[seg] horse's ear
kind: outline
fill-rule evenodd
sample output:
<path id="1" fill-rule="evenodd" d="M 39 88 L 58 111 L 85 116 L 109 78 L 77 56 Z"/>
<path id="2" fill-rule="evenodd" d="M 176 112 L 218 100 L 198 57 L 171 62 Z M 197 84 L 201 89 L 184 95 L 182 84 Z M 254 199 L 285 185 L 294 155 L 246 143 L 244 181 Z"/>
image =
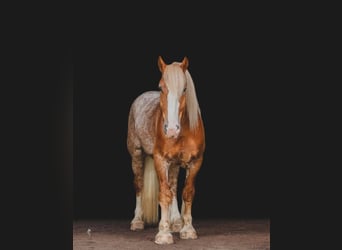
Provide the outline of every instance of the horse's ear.
<path id="1" fill-rule="evenodd" d="M 163 72 L 164 72 L 164 68 L 165 70 L 166 65 L 161 56 L 159 56 L 158 59 L 158 66 L 160 71 Z"/>
<path id="2" fill-rule="evenodd" d="M 180 65 L 184 72 L 187 70 L 189 64 L 188 59 L 187 57 L 184 57 L 183 61 L 181 63 L 181 65 Z"/>

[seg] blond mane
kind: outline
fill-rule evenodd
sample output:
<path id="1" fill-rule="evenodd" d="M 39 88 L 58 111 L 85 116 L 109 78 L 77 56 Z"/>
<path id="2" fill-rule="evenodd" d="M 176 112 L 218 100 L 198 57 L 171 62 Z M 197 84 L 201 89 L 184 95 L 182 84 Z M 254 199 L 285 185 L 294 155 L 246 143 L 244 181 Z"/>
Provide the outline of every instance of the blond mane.
<path id="1" fill-rule="evenodd" d="M 198 116 L 200 116 L 200 110 L 194 85 L 192 78 L 188 70 L 185 71 L 185 75 L 179 67 L 173 67 L 180 64 L 179 62 L 175 62 L 165 67 L 164 78 L 168 86 L 168 88 L 179 95 L 182 93 L 182 86 L 178 86 L 183 82 L 186 82 L 187 87 L 186 90 L 186 108 L 189 120 L 189 126 L 191 130 L 195 129 L 198 124 Z M 174 84 L 168 84 L 172 82 Z"/>

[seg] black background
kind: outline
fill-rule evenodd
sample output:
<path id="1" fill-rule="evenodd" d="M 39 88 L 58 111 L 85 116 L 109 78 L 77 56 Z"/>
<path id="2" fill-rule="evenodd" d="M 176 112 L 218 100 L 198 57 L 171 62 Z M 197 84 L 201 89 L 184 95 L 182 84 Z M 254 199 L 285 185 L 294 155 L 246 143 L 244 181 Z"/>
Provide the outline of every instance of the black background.
<path id="1" fill-rule="evenodd" d="M 160 54 L 167 63 L 189 57 L 189 70 L 194 80 L 206 130 L 207 147 L 203 164 L 196 183 L 196 194 L 193 209 L 194 218 L 225 217 L 272 217 L 273 245 L 275 224 L 280 220 L 289 226 L 291 237 L 285 231 L 281 244 L 295 236 L 296 241 L 303 237 L 303 223 L 317 223 L 312 218 L 323 212 L 313 213 L 313 208 L 322 203 L 317 196 L 329 194 L 321 190 L 322 168 L 316 168 L 317 178 L 312 177 L 312 164 L 306 163 L 317 159 L 310 147 L 315 147 L 316 136 L 309 116 L 315 114 L 314 123 L 320 119 L 311 106 L 322 99 L 319 92 L 325 79 L 315 86 L 311 84 L 322 71 L 317 69 L 319 53 L 316 49 L 323 47 L 319 42 L 327 33 L 323 15 L 315 10 L 315 5 L 255 3 L 178 3 L 174 1 L 166 3 L 113 3 L 107 7 L 83 2 L 74 4 L 59 2 L 45 8 L 30 3 L 31 11 L 26 8 L 17 9 L 9 20 L 5 36 L 3 75 L 8 77 L 2 82 L 3 104 L 4 111 L 2 116 L 4 152 L 3 177 L 4 200 L 2 204 L 7 239 L 13 244 L 31 245 L 38 249 L 72 249 L 72 221 L 84 218 L 114 218 L 131 219 L 134 211 L 133 177 L 126 145 L 127 121 L 129 106 L 136 96 L 147 90 L 156 89 L 160 74 L 157 68 L 157 58 Z M 302 206 L 309 198 L 314 201 L 311 207 Z M 299 216 L 295 224 L 302 222 L 301 226 L 293 227 L 293 216 Z M 308 182 L 313 182 L 317 189 L 312 190 Z M 297 229 L 298 235 L 291 234 Z"/>
<path id="2" fill-rule="evenodd" d="M 157 58 L 160 54 L 167 63 L 182 60 L 185 55 L 189 60 L 189 69 L 194 81 L 206 131 L 206 148 L 203 165 L 196 181 L 196 194 L 193 207 L 193 218 L 230 217 L 270 217 L 272 203 L 271 190 L 272 172 L 280 166 L 282 159 L 278 157 L 281 133 L 278 129 L 282 110 L 279 104 L 283 89 L 280 58 L 286 49 L 280 45 L 282 41 L 281 35 L 268 14 L 254 13 L 252 7 L 235 11 L 218 12 L 209 18 L 210 9 L 192 14 L 190 18 L 185 17 L 186 11 L 171 17 L 158 13 L 140 23 L 139 20 L 121 26 L 122 20 L 114 15 L 100 17 L 95 24 L 91 21 L 84 23 L 76 30 L 77 38 L 73 48 L 74 62 L 74 136 L 73 197 L 74 219 L 93 218 L 132 218 L 135 206 L 135 195 L 133 187 L 133 175 L 126 145 L 128 110 L 134 98 L 145 91 L 157 89 L 160 73 L 157 66 Z M 181 170 L 180 179 L 184 178 L 184 174 Z"/>
<path id="3" fill-rule="evenodd" d="M 157 58 L 160 54 L 167 63 L 182 60 L 185 55 L 189 58 L 189 70 L 194 80 L 206 130 L 207 147 L 203 164 L 196 183 L 196 194 L 193 209 L 194 218 L 272 217 L 273 245 L 275 224 L 280 220 L 289 226 L 291 237 L 285 232 L 281 244 L 295 236 L 296 241 L 303 237 L 303 223 L 316 222 L 313 218 L 323 212 L 312 212 L 316 205 L 323 204 L 316 195 L 327 196 L 332 193 L 320 190 L 324 164 L 313 170 L 310 160 L 314 163 L 320 154 L 312 155 L 317 139 L 313 125 L 321 118 L 315 113 L 327 111 L 316 104 L 322 101 L 320 90 L 326 79 L 315 86 L 311 83 L 323 72 L 316 67 L 328 60 L 319 61 L 317 49 L 323 47 L 318 38 L 327 38 L 325 19 L 313 5 L 256 3 L 197 3 L 172 1 L 167 3 L 125 2 L 102 6 L 84 2 L 73 4 L 60 2 L 45 6 L 30 4 L 32 11 L 27 8 L 16 9 L 4 31 L 4 57 L 2 89 L 3 157 L 6 161 L 3 165 L 3 227 L 7 233 L 4 239 L 15 245 L 33 246 L 38 249 L 72 249 L 72 221 L 84 218 L 109 218 L 131 219 L 134 211 L 133 177 L 126 145 L 127 122 L 129 106 L 136 96 L 147 90 L 156 89 L 160 75 L 157 68 Z M 309 198 L 314 202 L 310 207 L 302 206 Z M 300 216 L 295 222 L 302 225 L 294 227 L 292 216 Z M 317 189 L 311 190 L 310 182 L 314 183 Z M 320 232 L 315 225 L 309 228 Z M 298 229 L 297 236 L 291 233 Z"/>

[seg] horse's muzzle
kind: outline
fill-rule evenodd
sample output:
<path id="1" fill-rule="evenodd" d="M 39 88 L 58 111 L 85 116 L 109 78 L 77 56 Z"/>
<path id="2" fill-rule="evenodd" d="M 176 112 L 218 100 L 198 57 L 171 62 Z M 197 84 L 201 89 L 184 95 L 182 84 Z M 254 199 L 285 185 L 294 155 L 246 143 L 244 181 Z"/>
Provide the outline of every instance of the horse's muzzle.
<path id="1" fill-rule="evenodd" d="M 168 125 L 164 125 L 164 132 L 167 138 L 177 138 L 180 132 L 180 126 L 178 125 L 176 125 L 172 127 L 168 127 Z"/>

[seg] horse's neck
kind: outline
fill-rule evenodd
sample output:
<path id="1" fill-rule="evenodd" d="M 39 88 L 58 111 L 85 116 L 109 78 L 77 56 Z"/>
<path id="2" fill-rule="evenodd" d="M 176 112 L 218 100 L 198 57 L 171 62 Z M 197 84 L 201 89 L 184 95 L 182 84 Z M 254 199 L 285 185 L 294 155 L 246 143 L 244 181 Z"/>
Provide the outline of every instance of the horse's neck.
<path id="1" fill-rule="evenodd" d="M 182 129 L 190 130 L 188 129 L 190 129 L 189 124 L 189 118 L 187 110 L 185 108 L 183 116 L 180 122 L 181 122 L 181 125 Z"/>

